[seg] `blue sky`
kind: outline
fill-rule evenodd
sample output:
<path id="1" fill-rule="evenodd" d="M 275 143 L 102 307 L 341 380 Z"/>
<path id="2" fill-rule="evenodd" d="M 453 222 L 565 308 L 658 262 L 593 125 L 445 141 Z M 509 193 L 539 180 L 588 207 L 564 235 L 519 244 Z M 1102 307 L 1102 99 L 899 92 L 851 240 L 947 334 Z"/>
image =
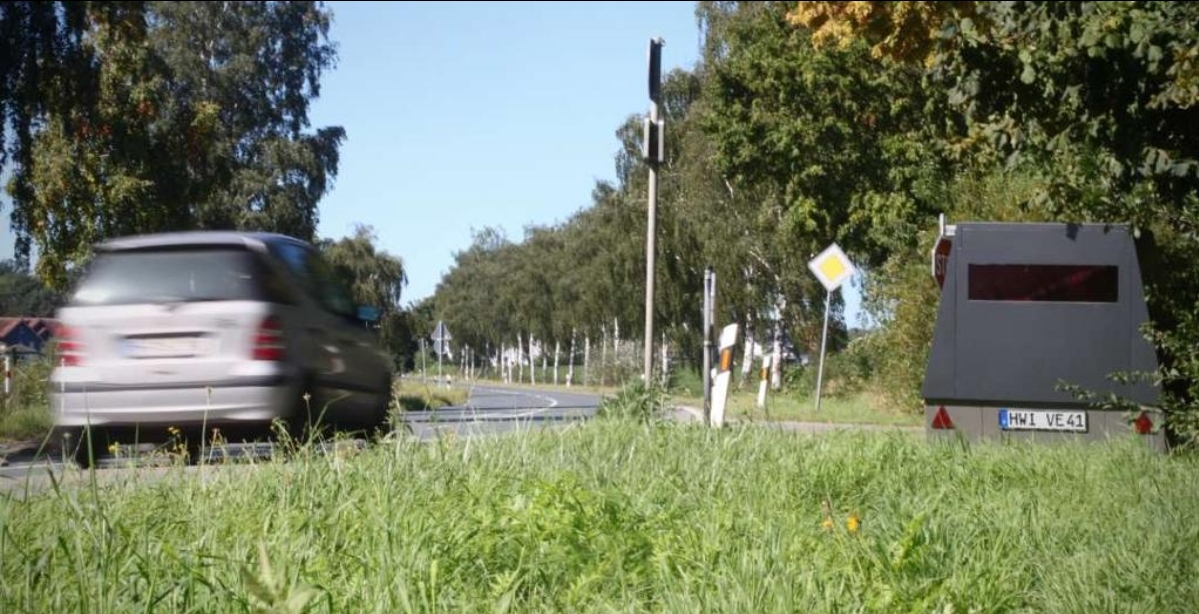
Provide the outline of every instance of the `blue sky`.
<path id="1" fill-rule="evenodd" d="M 410 275 L 404 303 L 431 295 L 441 275 L 453 265 L 453 252 L 469 247 L 474 229 L 501 227 L 512 241 L 521 241 L 526 224 L 555 225 L 589 205 L 596 180 L 614 180 L 614 156 L 621 146 L 614 133 L 629 115 L 647 110 L 646 72 L 648 40 L 655 35 L 665 38 L 663 68 L 692 67 L 698 57 L 698 31 L 691 2 L 383 3 L 332 2 L 334 21 L 330 36 L 339 44 L 339 66 L 323 78 L 322 95 L 311 111 L 314 125 L 341 124 L 348 130 L 337 187 L 322 203 L 320 233 L 324 236 L 348 235 L 357 221 L 374 225 L 384 250 L 402 257 Z"/>
<path id="2" fill-rule="evenodd" d="M 524 226 L 558 224 L 589 205 L 596 180 L 614 180 L 614 157 L 620 146 L 614 132 L 630 114 L 647 112 L 647 47 L 650 37 L 664 37 L 663 70 L 693 67 L 699 55 L 699 36 L 692 2 L 330 2 L 334 19 L 329 38 L 338 45 L 339 64 L 321 78 L 321 96 L 309 108 L 313 128 L 339 124 L 346 129 L 338 178 L 331 192 L 321 201 L 319 235 L 335 238 L 351 234 L 356 223 L 374 226 L 380 248 L 403 259 L 411 282 L 402 295 L 404 305 L 431 295 L 442 275 L 453 265 L 453 254 L 470 246 L 473 231 L 501 227 L 512 241 L 522 240 Z M 4 223 L 0 258 L 12 253 L 12 234 Z M 849 323 L 856 323 L 857 292 L 847 294 Z"/>

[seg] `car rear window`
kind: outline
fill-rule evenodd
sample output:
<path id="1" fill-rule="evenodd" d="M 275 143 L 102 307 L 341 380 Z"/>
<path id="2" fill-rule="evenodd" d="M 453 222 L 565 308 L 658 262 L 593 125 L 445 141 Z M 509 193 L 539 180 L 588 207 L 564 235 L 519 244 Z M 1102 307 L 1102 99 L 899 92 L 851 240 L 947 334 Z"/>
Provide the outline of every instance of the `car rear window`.
<path id="1" fill-rule="evenodd" d="M 290 302 L 286 288 L 255 254 L 245 249 L 233 247 L 190 247 L 183 248 L 141 250 L 101 253 L 94 259 L 70 302 L 76 305 L 102 305 L 242 300 L 277 302 Z"/>

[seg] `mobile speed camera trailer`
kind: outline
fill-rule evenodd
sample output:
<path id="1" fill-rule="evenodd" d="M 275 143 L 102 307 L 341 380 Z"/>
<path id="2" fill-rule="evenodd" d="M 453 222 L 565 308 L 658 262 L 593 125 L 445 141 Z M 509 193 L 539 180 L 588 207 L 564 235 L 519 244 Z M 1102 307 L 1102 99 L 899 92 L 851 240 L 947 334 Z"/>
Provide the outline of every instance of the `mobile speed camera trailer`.
<path id="1" fill-rule="evenodd" d="M 1140 378 L 1112 379 L 1112 373 L 1153 373 L 1157 368 L 1156 354 L 1140 329 L 1148 318 L 1136 248 L 1127 225 L 1040 223 L 962 223 L 948 227 L 942 216 L 940 237 L 932 253 L 933 274 L 942 288 L 923 387 L 926 431 L 931 439 L 962 437 L 969 440 L 1099 440 L 1134 434 L 1161 451 L 1166 447 L 1156 387 Z M 1136 403 L 1137 411 L 1100 408 L 1070 390 L 1071 386 L 1103 399 L 1112 395 Z"/>

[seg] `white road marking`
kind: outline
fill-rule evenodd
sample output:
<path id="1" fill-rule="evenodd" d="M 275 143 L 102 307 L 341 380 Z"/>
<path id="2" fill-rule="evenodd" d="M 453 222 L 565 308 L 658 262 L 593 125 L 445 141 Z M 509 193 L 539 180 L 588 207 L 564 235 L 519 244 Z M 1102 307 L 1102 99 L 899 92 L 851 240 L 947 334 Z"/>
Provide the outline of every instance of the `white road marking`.
<path id="1" fill-rule="evenodd" d="M 495 394 L 536 398 L 548 404 L 543 407 L 535 408 L 520 412 L 496 414 L 490 413 L 481 416 L 475 412 L 474 416 L 476 421 L 500 420 L 530 417 L 554 408 L 558 405 L 558 401 L 550 397 L 526 392 L 518 392 L 493 388 L 479 387 L 479 390 L 485 391 L 489 394 Z M 465 409 L 477 412 L 479 408 L 468 403 Z"/>

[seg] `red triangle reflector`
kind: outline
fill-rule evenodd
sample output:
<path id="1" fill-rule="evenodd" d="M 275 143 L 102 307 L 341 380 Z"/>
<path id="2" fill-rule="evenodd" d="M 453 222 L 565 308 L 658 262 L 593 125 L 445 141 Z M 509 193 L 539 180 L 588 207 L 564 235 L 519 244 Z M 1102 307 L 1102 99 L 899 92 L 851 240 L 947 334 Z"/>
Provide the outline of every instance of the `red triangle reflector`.
<path id="1" fill-rule="evenodd" d="M 931 429 L 944 430 L 954 429 L 953 423 L 948 414 L 944 406 L 940 406 L 932 421 L 931 425 Z"/>
<path id="2" fill-rule="evenodd" d="M 1146 412 L 1142 411 L 1138 417 L 1134 422 L 1134 426 L 1137 433 L 1143 435 L 1151 434 L 1154 425 Z"/>

